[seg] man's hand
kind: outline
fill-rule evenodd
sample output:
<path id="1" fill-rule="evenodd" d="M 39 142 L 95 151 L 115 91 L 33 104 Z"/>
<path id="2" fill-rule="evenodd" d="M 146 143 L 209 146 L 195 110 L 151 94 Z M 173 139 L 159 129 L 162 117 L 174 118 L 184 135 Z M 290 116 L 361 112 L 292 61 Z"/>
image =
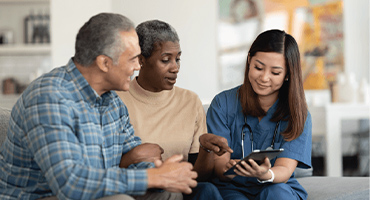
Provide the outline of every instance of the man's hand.
<path id="1" fill-rule="evenodd" d="M 199 139 L 200 144 L 205 148 L 212 151 L 219 156 L 223 155 L 226 152 L 233 153 L 233 151 L 228 145 L 226 138 L 212 134 L 208 133 L 207 133 L 200 136 Z"/>
<path id="2" fill-rule="evenodd" d="M 148 169 L 148 188 L 158 188 L 163 189 L 170 192 L 179 192 L 189 194 L 192 192 L 192 188 L 196 187 L 197 183 L 195 179 L 197 178 L 197 173 L 194 171 L 192 171 L 193 167 L 190 163 L 186 162 L 181 162 L 184 156 L 180 155 L 175 155 L 165 160 L 167 161 L 162 162 L 158 160 L 155 161 L 156 168 L 152 168 Z"/>
<path id="3" fill-rule="evenodd" d="M 134 164 L 141 162 L 153 162 L 156 160 L 162 160 L 161 154 L 163 154 L 164 150 L 157 144 L 149 143 L 146 143 L 139 145 L 132 149 L 127 153 L 122 156 L 121 159 L 119 167 L 123 168 L 127 168 L 129 165 Z"/>

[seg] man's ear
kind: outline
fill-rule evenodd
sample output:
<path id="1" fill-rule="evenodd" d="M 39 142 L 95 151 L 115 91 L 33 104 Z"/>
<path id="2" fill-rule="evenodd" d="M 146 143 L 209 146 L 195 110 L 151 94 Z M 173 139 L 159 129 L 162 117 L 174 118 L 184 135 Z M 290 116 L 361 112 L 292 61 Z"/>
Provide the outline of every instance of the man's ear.
<path id="1" fill-rule="evenodd" d="M 112 60 L 107 56 L 103 55 L 100 55 L 96 57 L 96 62 L 100 70 L 104 72 L 108 72 L 113 63 L 112 64 Z"/>

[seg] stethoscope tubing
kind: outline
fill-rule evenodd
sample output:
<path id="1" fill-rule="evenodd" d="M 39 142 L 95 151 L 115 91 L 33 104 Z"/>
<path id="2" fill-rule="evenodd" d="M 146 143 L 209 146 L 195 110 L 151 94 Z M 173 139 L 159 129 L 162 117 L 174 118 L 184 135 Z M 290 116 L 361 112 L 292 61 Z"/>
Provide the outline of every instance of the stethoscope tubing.
<path id="1" fill-rule="evenodd" d="M 253 143 L 253 132 L 251 128 L 247 123 L 247 118 L 248 117 L 244 116 L 245 122 L 242 128 L 242 143 L 241 141 L 242 149 L 242 154 L 243 158 L 245 157 L 244 148 L 244 139 L 245 135 L 244 131 L 244 127 L 247 127 L 249 131 L 251 134 L 250 139 L 251 137 L 251 143 L 252 153 L 254 150 Z M 280 121 L 278 121 L 275 127 L 273 138 L 271 144 L 267 149 L 267 150 L 272 149 L 274 149 L 274 146 L 275 140 L 278 130 L 280 123 Z"/>

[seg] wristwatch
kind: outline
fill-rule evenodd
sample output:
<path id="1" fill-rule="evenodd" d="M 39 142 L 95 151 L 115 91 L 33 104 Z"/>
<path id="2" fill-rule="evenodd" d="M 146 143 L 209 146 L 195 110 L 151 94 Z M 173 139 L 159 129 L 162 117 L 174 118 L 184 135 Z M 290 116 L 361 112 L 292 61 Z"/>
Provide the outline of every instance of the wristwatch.
<path id="1" fill-rule="evenodd" d="M 274 173 L 271 169 L 267 170 L 270 171 L 270 172 L 272 176 L 270 179 L 262 181 L 257 178 L 257 181 L 260 183 L 272 183 L 275 177 Z"/>

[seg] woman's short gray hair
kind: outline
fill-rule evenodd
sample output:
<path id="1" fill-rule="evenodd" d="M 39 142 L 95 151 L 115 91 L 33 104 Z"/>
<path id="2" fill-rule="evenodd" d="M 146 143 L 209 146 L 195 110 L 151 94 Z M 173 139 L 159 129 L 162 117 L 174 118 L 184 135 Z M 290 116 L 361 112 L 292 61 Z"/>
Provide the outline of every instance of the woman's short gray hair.
<path id="1" fill-rule="evenodd" d="M 179 38 L 176 31 L 172 26 L 165 22 L 157 20 L 149 20 L 151 21 L 146 21 L 140 24 L 136 27 L 136 31 L 138 35 L 139 39 L 139 43 L 141 50 L 141 55 L 142 55 L 147 58 L 150 57 L 155 45 L 162 42 L 166 42 L 168 41 L 175 42 L 179 42 Z"/>
<path id="2" fill-rule="evenodd" d="M 92 64 L 95 60 L 97 56 L 101 55 L 105 55 L 111 58 L 114 64 L 118 64 L 118 59 L 125 49 L 123 41 L 121 41 L 120 31 L 129 31 L 134 29 L 134 25 L 132 21 L 126 17 L 119 14 L 107 13 L 100 13 L 90 18 L 80 29 L 76 37 L 75 49 L 75 53 L 74 60 L 78 63 L 84 66 L 88 66 Z"/>

